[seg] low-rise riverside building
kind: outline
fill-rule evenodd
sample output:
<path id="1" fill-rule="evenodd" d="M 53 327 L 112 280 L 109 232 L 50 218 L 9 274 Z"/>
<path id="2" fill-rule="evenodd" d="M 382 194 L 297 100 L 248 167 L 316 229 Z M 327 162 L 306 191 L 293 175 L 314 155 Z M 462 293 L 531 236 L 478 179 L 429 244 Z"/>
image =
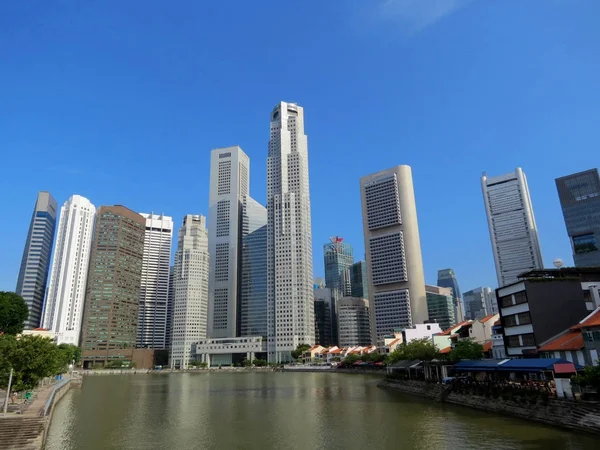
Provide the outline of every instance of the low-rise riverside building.
<path id="1" fill-rule="evenodd" d="M 213 338 L 200 340 L 192 346 L 192 352 L 195 356 L 195 359 L 205 363 L 210 367 L 233 364 L 234 356 L 240 355 L 249 361 L 256 359 L 266 359 L 266 343 L 261 336 L 254 336 L 251 337 Z"/>

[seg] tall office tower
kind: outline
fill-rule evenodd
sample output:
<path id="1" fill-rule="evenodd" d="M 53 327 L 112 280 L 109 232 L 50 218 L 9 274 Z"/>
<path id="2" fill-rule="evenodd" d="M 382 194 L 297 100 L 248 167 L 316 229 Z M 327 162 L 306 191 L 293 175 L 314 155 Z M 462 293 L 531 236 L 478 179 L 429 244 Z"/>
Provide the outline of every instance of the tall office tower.
<path id="1" fill-rule="evenodd" d="M 327 347 L 333 345 L 337 345 L 337 333 L 334 334 L 333 329 L 334 324 L 338 324 L 332 318 L 334 311 L 334 301 L 332 289 L 325 287 L 317 287 L 314 291 L 315 342 L 317 344 Z"/>
<path id="2" fill-rule="evenodd" d="M 356 297 L 344 297 L 338 302 L 339 314 L 339 347 L 364 346 L 368 346 L 373 344 L 371 320 L 371 315 L 369 311 L 369 300 Z"/>
<path id="3" fill-rule="evenodd" d="M 304 133 L 304 119 L 303 108 L 291 103 L 280 102 L 271 113 L 270 136 L 268 148 L 267 169 L 268 249 L 268 341 L 267 348 L 269 361 L 276 362 L 292 360 L 290 352 L 300 344 L 314 344 L 313 268 L 312 249 L 311 214 L 309 185 L 307 137 Z"/>
<path id="4" fill-rule="evenodd" d="M 349 280 L 346 271 L 351 267 L 354 262 L 353 249 L 350 244 L 343 242 L 343 238 L 338 236 L 329 237 L 330 242 L 324 245 L 324 260 L 325 278 L 326 286 L 331 289 L 333 301 L 332 303 L 331 318 L 332 323 L 331 326 L 332 333 L 331 340 L 337 344 L 338 338 L 337 312 L 336 307 L 338 300 L 347 295 L 351 289 Z"/>
<path id="5" fill-rule="evenodd" d="M 350 266 L 345 273 L 346 278 L 349 280 L 350 292 L 347 296 L 363 298 L 369 298 L 368 291 L 368 278 L 366 261 L 358 261 Z"/>
<path id="6" fill-rule="evenodd" d="M 174 266 L 170 266 L 169 273 L 169 287 L 167 307 L 167 322 L 166 331 L 167 348 L 170 349 L 171 347 L 173 331 L 173 319 L 174 297 L 175 293 L 174 288 Z"/>
<path id="7" fill-rule="evenodd" d="M 267 209 L 247 195 L 243 200 L 241 273 L 240 294 L 238 313 L 239 318 L 238 323 L 239 327 L 238 336 L 262 336 L 265 343 L 267 338 Z"/>
<path id="8" fill-rule="evenodd" d="M 50 193 L 45 191 L 39 191 L 31 220 L 23 254 L 16 289 L 16 293 L 24 299 L 29 310 L 28 318 L 25 323 L 25 329 L 33 329 L 40 325 L 50 263 L 51 252 L 54 239 L 57 210 L 57 203 Z"/>
<path id="9" fill-rule="evenodd" d="M 600 177 L 596 168 L 556 179 L 556 184 L 567 230 L 571 243 L 574 261 L 576 267 L 595 266 L 600 266 Z"/>
<path id="10" fill-rule="evenodd" d="M 163 349 L 167 348 L 167 326 L 169 279 L 173 226 L 173 219 L 169 216 L 140 213 L 146 220 L 146 228 L 144 244 L 144 254 L 140 290 L 137 335 L 137 348 L 144 348 Z"/>
<path id="11" fill-rule="evenodd" d="M 455 314 L 455 308 L 453 288 L 425 285 L 429 321 L 438 323 L 441 329 L 445 330 L 455 325 L 457 322 Z"/>
<path id="12" fill-rule="evenodd" d="M 371 313 L 374 319 L 377 339 L 392 333 L 396 330 L 425 322 L 428 318 L 424 276 L 411 167 L 402 165 L 366 176 L 360 179 L 363 222 Z"/>
<path id="13" fill-rule="evenodd" d="M 479 287 L 464 293 L 465 319 L 468 320 L 473 320 L 480 319 L 488 315 L 493 315 L 498 313 L 498 308 L 495 291 L 488 287 Z"/>
<path id="14" fill-rule="evenodd" d="M 484 173 L 481 179 L 482 188 L 499 288 L 500 287 L 516 282 L 519 274 L 530 270 L 543 268 L 543 264 L 536 225 L 526 177 L 521 168 L 517 168 L 514 172 L 507 174 L 490 178 Z"/>
<path id="15" fill-rule="evenodd" d="M 173 330 L 171 348 L 171 368 L 186 369 L 189 363 L 192 346 L 207 335 L 208 316 L 209 274 L 208 233 L 206 227 L 206 218 L 201 215 L 186 215 L 178 234 L 178 246 L 175 256 L 173 281 L 174 285 Z"/>
<path id="16" fill-rule="evenodd" d="M 453 269 L 449 268 L 450 269 L 444 269 L 438 270 L 437 286 L 441 287 L 450 288 L 452 289 L 452 293 L 454 309 L 454 313 L 455 319 L 457 323 L 464 320 L 464 313 L 463 315 L 464 308 L 462 302 L 462 298 L 461 293 L 455 273 Z"/>
<path id="17" fill-rule="evenodd" d="M 99 207 L 97 211 L 86 289 L 82 335 L 83 364 L 87 366 L 97 363 L 105 365 L 111 359 L 118 360 L 125 357 L 125 350 L 135 347 L 136 339 L 141 278 L 143 261 L 146 220 L 143 216 L 121 205 Z"/>
<path id="18" fill-rule="evenodd" d="M 210 260 L 209 303 L 209 314 L 208 335 L 212 338 L 236 337 L 238 329 L 238 303 L 239 283 L 238 274 L 240 250 L 243 199 L 249 192 L 249 159 L 239 146 L 212 150 L 211 155 L 209 200 L 209 223 L 208 227 Z"/>
<path id="19" fill-rule="evenodd" d="M 58 344 L 64 343 L 79 346 L 90 255 L 92 242 L 96 208 L 87 198 L 74 194 L 61 208 L 57 236 L 54 251 L 48 292 L 46 298 L 42 327 L 55 333 Z"/>

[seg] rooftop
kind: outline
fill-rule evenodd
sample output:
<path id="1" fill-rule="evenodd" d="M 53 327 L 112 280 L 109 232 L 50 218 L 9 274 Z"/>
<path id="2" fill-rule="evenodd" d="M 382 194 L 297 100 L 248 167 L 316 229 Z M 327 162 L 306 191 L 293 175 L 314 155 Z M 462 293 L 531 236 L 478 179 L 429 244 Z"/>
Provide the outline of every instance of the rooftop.
<path id="1" fill-rule="evenodd" d="M 565 333 L 549 341 L 539 348 L 539 351 L 562 351 L 579 350 L 584 347 L 584 342 L 583 337 L 580 331 L 575 330 L 575 331 L 570 330 Z"/>

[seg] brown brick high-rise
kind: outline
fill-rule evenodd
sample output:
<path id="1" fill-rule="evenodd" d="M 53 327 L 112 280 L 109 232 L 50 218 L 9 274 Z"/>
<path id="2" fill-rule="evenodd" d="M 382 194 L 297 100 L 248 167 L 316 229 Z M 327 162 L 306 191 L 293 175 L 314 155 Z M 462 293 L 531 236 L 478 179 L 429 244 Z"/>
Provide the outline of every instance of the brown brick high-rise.
<path id="1" fill-rule="evenodd" d="M 120 205 L 114 206 L 103 206 L 98 209 L 92 246 L 85 300 L 85 309 L 82 328 L 82 344 L 84 366 L 103 365 L 110 361 L 130 361 L 136 344 L 139 297 L 146 221 L 144 217 Z"/>

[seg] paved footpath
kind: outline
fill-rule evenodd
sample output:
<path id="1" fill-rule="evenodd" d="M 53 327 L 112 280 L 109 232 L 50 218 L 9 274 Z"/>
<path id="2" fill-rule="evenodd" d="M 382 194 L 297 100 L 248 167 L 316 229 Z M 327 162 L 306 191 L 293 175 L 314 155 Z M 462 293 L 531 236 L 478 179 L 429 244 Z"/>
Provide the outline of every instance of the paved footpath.
<path id="1" fill-rule="evenodd" d="M 18 414 L 19 417 L 38 417 L 52 392 L 56 383 L 34 390 L 34 397 L 33 402 L 27 405 L 23 404 L 24 400 L 20 397 L 14 405 L 9 401 L 9 410 L 6 417 L 13 415 L 17 415 L 15 411 L 11 412 L 10 409 L 16 405 L 21 407 L 23 412 L 22 414 Z M 3 417 L 2 410 L 3 412 L 3 406 L 6 396 L 6 390 L 0 392 L 0 403 L 2 407 L 0 407 L 0 421 Z"/>

